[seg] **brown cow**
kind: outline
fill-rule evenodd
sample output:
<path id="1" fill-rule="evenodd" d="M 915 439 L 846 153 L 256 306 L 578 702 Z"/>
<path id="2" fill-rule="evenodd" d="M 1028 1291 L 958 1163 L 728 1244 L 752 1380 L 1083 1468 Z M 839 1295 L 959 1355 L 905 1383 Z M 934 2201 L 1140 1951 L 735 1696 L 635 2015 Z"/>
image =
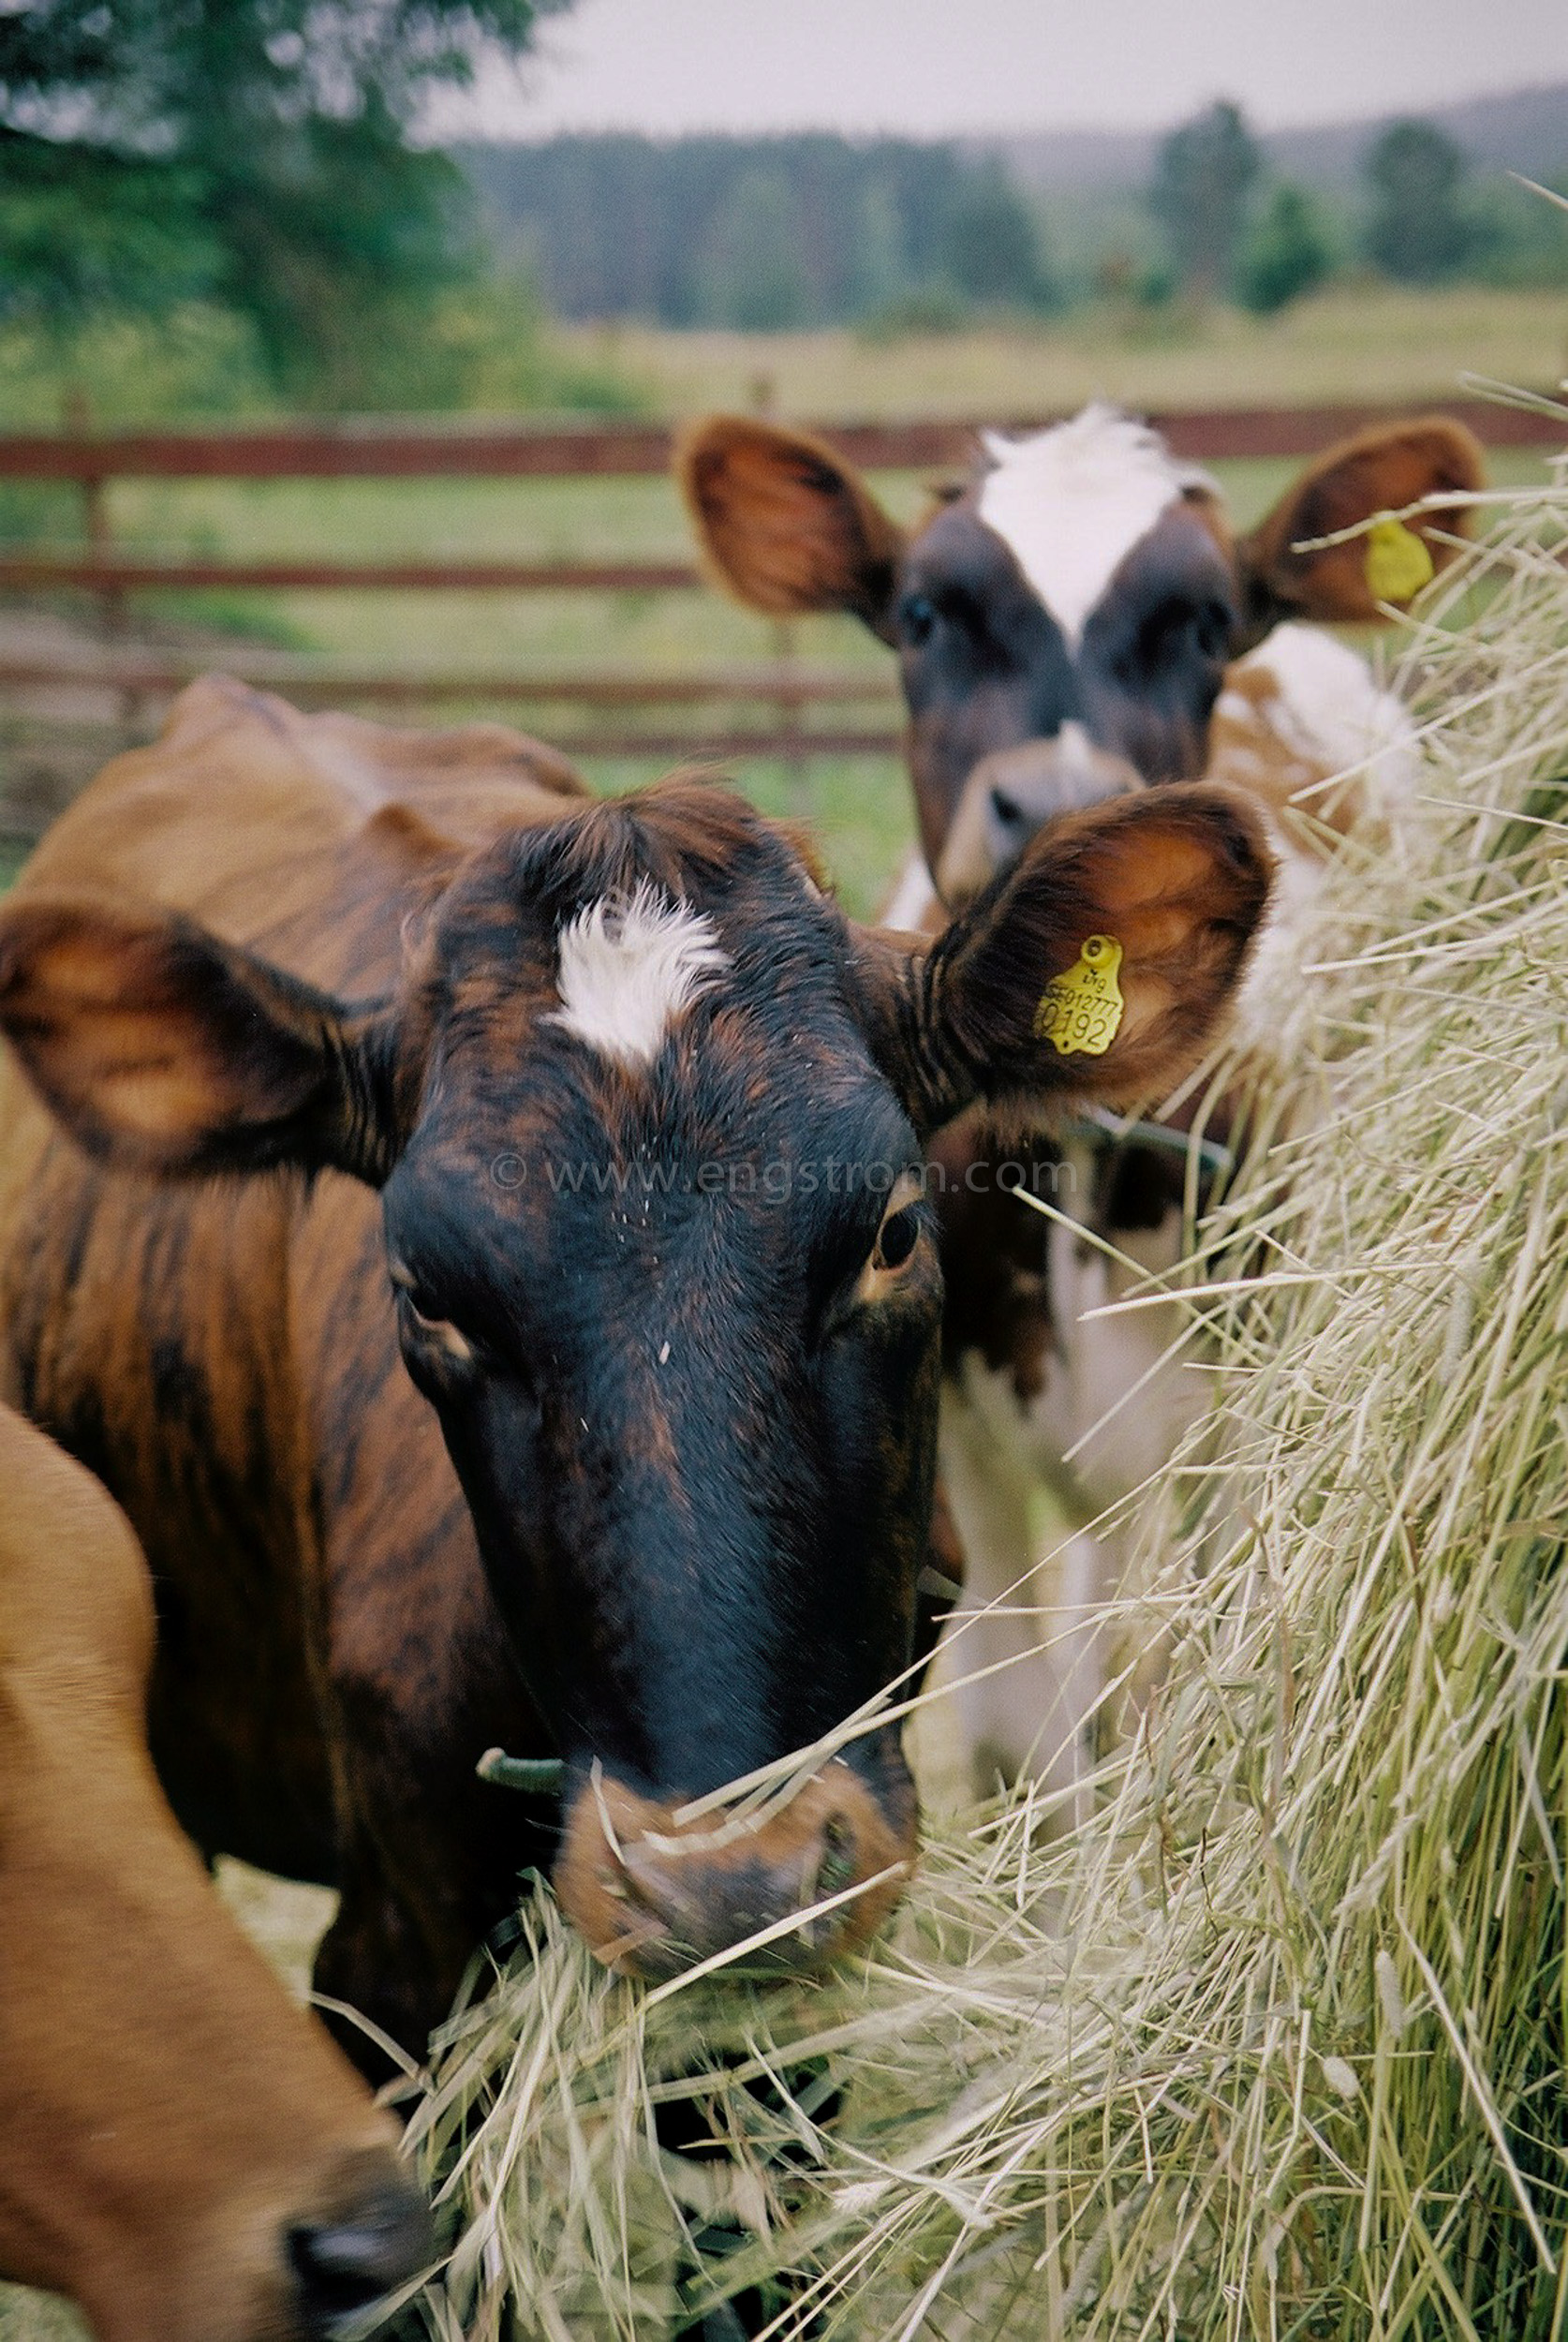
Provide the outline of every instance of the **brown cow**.
<path id="1" fill-rule="evenodd" d="M 0 2275 L 69 2294 L 106 2342 L 300 2342 L 416 2273 L 430 2246 L 422 2209 L 391 2154 L 396 2129 L 313 2021 L 298 2011 L 219 1902 L 160 1793 L 147 1753 L 142 1714 L 155 1631 L 147 1570 L 124 1516 L 89 1475 L 8 1410 L 0 1408 Z"/>
<path id="2" fill-rule="evenodd" d="M 921 1186 L 921 1138 L 977 1098 L 1032 1116 L 1070 1094 L 1118 1099 L 1166 1081 L 1200 1047 L 1235 980 L 1268 893 L 1257 823 L 1223 793 L 1194 789 L 1104 809 L 1033 848 L 928 950 L 853 926 L 822 892 L 793 842 L 726 791 L 679 782 L 614 803 L 586 802 L 545 751 L 496 730 L 405 735 L 209 681 L 184 695 L 159 742 L 112 763 L 46 839 L 0 917 L 0 1024 L 67 1137 L 12 1074 L 0 1092 L 0 1374 L 21 1405 L 94 1466 L 125 1505 L 152 1559 L 164 1626 L 150 1712 L 154 1751 L 175 1809 L 200 1843 L 342 1889 L 317 1981 L 415 2046 L 442 2014 L 478 1935 L 510 1905 L 520 1866 L 552 1860 L 564 1904 L 601 1957 L 654 1972 L 725 1949 L 833 1895 L 838 1908 L 777 1949 L 815 1961 L 866 1930 L 894 1903 L 914 1847 L 914 1799 L 894 1730 L 879 1727 L 744 1828 L 682 1827 L 679 1806 L 832 1731 L 908 1664 L 934 1460 L 941 1284 Z M 1035 1030 L 1044 986 L 1101 931 L 1122 942 L 1124 1017 L 1105 1055 L 1070 1056 Z M 563 1833 L 555 1808 L 474 1778 L 486 1746 L 565 1759 Z"/>
<path id="3" fill-rule="evenodd" d="M 856 616 L 898 654 L 921 847 L 886 913 L 889 924 L 937 929 L 1046 824 L 1075 809 L 1198 775 L 1240 786 L 1265 812 L 1283 868 L 1261 956 L 1294 952 L 1292 913 L 1317 883 L 1324 841 L 1412 771 L 1408 720 L 1351 650 L 1305 620 L 1369 620 L 1449 558 L 1462 503 L 1315 553 L 1292 548 L 1427 496 L 1462 495 L 1480 483 L 1481 453 L 1468 431 L 1440 417 L 1365 433 L 1319 457 L 1250 535 L 1234 533 L 1215 485 L 1135 418 L 1095 406 L 1067 423 L 1017 440 L 987 434 L 976 477 L 910 532 L 896 526 L 860 479 L 822 442 L 747 418 L 717 417 L 692 429 L 678 466 L 700 541 L 721 584 L 752 608 L 775 614 L 839 609 Z M 1176 1308 L 1097 1322 L 1082 1314 L 1180 1257 L 1188 1171 L 1181 1128 L 1162 1146 L 1088 1118 L 1070 1141 L 998 1154 L 969 1119 L 934 1142 L 947 1301 L 940 1468 L 966 1559 L 964 1671 L 983 1676 L 960 1692 L 980 1786 L 1028 1771 L 1066 1803 L 1076 1802 L 1103 1670 L 1094 1616 L 1128 1575 L 1117 1534 L 1089 1525 L 1157 1474 L 1209 1397 L 1206 1376 L 1182 1363 L 1184 1323 Z M 1041 1491 L 1048 1490 L 1076 1532 L 1035 1579 Z M 1000 1190 L 1011 1179 L 1073 1215 L 1087 1238 L 1023 1208 Z"/>

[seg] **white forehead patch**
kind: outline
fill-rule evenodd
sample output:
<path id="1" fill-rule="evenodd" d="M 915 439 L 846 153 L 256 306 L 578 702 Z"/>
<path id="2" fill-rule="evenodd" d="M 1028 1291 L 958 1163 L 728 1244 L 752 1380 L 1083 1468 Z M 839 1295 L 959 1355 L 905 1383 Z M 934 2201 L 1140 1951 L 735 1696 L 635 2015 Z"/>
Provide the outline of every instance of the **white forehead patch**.
<path id="1" fill-rule="evenodd" d="M 1108 405 L 1096 402 L 1069 422 L 1018 440 L 986 433 L 983 441 L 993 467 L 983 481 L 978 506 L 980 519 L 1008 544 L 1024 575 L 1075 650 L 1085 624 L 1123 559 L 1185 490 L 1197 486 L 1217 494 L 1214 483 L 1200 468 L 1179 463 L 1151 427 Z"/>
<path id="2" fill-rule="evenodd" d="M 547 1017 L 606 1057 L 629 1065 L 652 1063 L 667 1033 L 707 982 L 730 965 L 710 921 L 643 880 L 629 897 L 607 895 L 581 911 L 559 931 L 557 982 L 562 1007 Z"/>

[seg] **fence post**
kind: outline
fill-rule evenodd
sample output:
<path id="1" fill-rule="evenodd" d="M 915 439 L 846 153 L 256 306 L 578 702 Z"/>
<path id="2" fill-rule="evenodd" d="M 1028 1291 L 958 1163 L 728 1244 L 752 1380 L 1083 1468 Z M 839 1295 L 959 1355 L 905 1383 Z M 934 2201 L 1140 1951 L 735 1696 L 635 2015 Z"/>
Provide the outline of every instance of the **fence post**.
<path id="1" fill-rule="evenodd" d="M 81 486 L 84 540 L 88 555 L 95 560 L 106 559 L 114 550 L 109 510 L 107 479 L 96 473 L 82 478 Z M 106 639 L 114 640 L 124 632 L 126 612 L 123 593 L 108 585 L 96 592 L 100 630 Z M 67 434 L 83 441 L 91 435 L 92 422 L 86 395 L 79 385 L 67 390 L 62 402 Z M 127 704 L 125 713 L 127 723 L 132 719 L 133 708 Z"/>

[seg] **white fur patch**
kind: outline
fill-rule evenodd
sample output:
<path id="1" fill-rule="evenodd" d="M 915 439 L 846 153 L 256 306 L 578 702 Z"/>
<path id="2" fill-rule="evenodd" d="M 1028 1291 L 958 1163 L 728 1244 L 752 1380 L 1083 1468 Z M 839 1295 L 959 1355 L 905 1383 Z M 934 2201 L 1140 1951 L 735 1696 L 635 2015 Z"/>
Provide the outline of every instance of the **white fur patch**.
<path id="1" fill-rule="evenodd" d="M 1175 459 L 1157 432 L 1109 405 L 1095 402 L 1068 422 L 1015 441 L 989 433 L 983 441 L 994 467 L 982 483 L 978 516 L 1008 544 L 1022 572 L 1075 649 L 1085 623 L 1122 561 L 1176 499 L 1191 487 L 1214 488 L 1206 473 Z"/>
<path id="2" fill-rule="evenodd" d="M 684 904 L 673 902 L 644 879 L 629 898 L 605 896 L 581 912 L 559 931 L 557 981 L 562 1006 L 548 1018 L 605 1056 L 629 1065 L 652 1063 L 672 1027 L 708 981 L 730 965 L 711 922 Z"/>
<path id="3" fill-rule="evenodd" d="M 1266 703 L 1266 720 L 1293 754 L 1330 777 L 1365 767 L 1363 793 L 1368 810 L 1375 813 L 1410 795 L 1419 768 L 1413 724 L 1405 706 L 1377 683 L 1364 658 L 1319 627 L 1291 622 L 1280 625 L 1238 664 L 1240 670 L 1262 669 L 1275 679 L 1279 694 Z"/>
<path id="4" fill-rule="evenodd" d="M 1390 821 L 1413 795 L 1421 769 L 1414 726 L 1407 707 L 1380 687 L 1363 657 L 1316 627 L 1291 622 L 1277 627 L 1236 668 L 1265 671 L 1279 688 L 1257 707 L 1238 693 L 1232 703 L 1251 723 L 1265 725 L 1301 764 L 1329 781 L 1354 773 L 1359 813 L 1374 821 Z M 1266 816 L 1277 868 L 1273 893 L 1233 1005 L 1232 1032 L 1246 1047 L 1267 1049 L 1272 1036 L 1270 1007 L 1300 955 L 1300 940 L 1324 881 L 1325 864 L 1284 823 Z M 1324 797 L 1307 778 L 1298 791 L 1299 803 L 1310 814 Z"/>

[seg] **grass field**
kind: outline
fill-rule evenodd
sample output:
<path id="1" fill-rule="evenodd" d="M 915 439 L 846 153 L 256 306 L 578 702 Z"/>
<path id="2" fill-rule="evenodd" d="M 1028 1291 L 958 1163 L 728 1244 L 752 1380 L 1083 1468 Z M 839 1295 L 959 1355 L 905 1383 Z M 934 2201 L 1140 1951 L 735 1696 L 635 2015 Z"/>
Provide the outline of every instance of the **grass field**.
<path id="1" fill-rule="evenodd" d="M 1095 306 L 1049 323 L 1009 331 L 877 341 L 844 332 L 761 337 L 721 333 L 673 334 L 636 328 L 578 329 L 565 336 L 570 346 L 626 368 L 658 412 L 680 415 L 711 403 L 749 405 L 765 384 L 779 414 L 876 418 L 919 415 L 1028 414 L 1105 396 L 1140 408 L 1287 405 L 1357 398 L 1400 400 L 1449 394 L 1465 372 L 1544 390 L 1568 372 L 1568 294 L 1470 286 L 1426 292 L 1371 283 L 1339 285 L 1268 320 L 1230 310 L 1140 312 Z"/>

